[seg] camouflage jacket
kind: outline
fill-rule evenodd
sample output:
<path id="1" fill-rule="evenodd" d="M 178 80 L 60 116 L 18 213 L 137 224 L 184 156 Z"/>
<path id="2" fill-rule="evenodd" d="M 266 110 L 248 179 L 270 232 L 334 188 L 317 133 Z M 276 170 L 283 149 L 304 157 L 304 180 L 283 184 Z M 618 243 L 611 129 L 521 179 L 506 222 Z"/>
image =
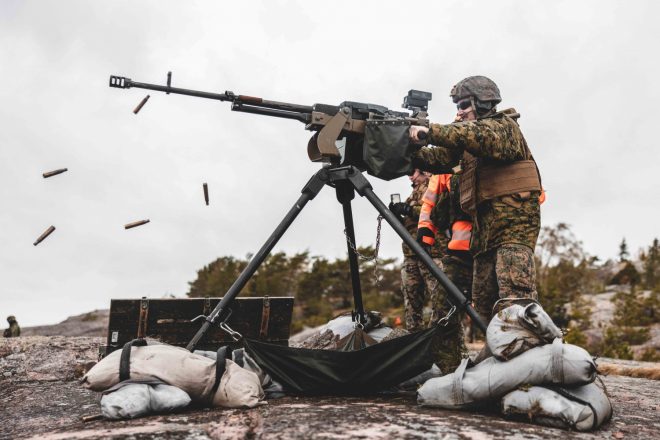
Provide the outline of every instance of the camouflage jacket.
<path id="1" fill-rule="evenodd" d="M 495 162 L 510 162 L 526 159 L 528 152 L 526 143 L 516 121 L 507 115 L 511 111 L 503 111 L 479 120 L 445 124 L 431 124 L 427 139 L 429 143 L 436 146 L 421 148 L 416 154 L 415 161 L 418 168 L 435 173 L 448 173 L 459 164 L 465 150 L 479 159 L 484 164 Z M 485 201 L 478 205 L 476 217 L 473 221 L 473 228 L 471 251 L 474 256 L 505 244 L 521 244 L 534 249 L 540 228 L 539 192 L 529 194 L 516 194 Z"/>

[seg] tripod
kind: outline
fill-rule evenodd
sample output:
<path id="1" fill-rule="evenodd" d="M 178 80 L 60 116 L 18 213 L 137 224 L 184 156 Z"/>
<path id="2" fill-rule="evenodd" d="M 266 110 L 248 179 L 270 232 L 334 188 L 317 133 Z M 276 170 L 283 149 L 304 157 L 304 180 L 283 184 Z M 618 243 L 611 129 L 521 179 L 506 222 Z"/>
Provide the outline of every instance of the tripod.
<path id="1" fill-rule="evenodd" d="M 316 172 L 303 188 L 301 195 L 273 232 L 229 289 L 213 311 L 205 317 L 205 321 L 186 348 L 192 352 L 211 326 L 218 324 L 232 335 L 236 334 L 227 326 L 226 321 L 230 314 L 229 305 L 251 278 L 308 202 L 316 196 L 326 184 L 335 187 L 338 201 L 342 204 L 349 259 L 349 263 L 354 302 L 354 320 L 361 324 L 366 323 L 366 316 L 363 305 L 357 255 L 351 244 L 355 244 L 355 237 L 351 202 L 356 192 L 367 199 L 438 280 L 449 295 L 450 301 L 458 308 L 463 308 L 473 321 L 485 334 L 487 325 L 458 288 L 454 285 L 423 248 L 416 242 L 397 218 L 374 193 L 371 185 L 359 169 L 353 166 L 327 166 Z"/>

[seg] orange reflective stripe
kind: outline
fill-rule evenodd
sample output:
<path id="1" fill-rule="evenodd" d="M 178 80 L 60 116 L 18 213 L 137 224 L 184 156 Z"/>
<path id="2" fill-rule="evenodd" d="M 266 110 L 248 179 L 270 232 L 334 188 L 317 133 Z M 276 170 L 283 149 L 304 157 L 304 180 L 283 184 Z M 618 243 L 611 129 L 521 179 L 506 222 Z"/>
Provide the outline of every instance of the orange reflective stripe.
<path id="1" fill-rule="evenodd" d="M 457 241 L 451 240 L 448 245 L 448 249 L 458 251 L 469 251 L 470 249 L 469 241 L 463 241 L 465 240 Z"/>
<path id="2" fill-rule="evenodd" d="M 471 231 L 472 229 L 472 223 L 471 221 L 463 220 L 458 220 L 453 223 L 452 227 L 452 231 Z"/>
<path id="3" fill-rule="evenodd" d="M 418 228 L 427 228 L 431 230 L 435 234 L 437 231 L 437 227 L 434 226 L 431 220 L 430 216 L 432 208 L 432 205 L 424 203 L 421 208 L 420 214 L 418 222 Z"/>
<path id="4" fill-rule="evenodd" d="M 472 227 L 472 223 L 469 221 L 462 221 L 456 221 L 452 226 L 452 236 L 450 241 L 448 245 L 448 249 L 453 250 L 467 251 L 470 247 L 470 243 Z"/>
<path id="5" fill-rule="evenodd" d="M 432 208 L 437 202 L 438 190 L 437 192 L 439 180 L 437 175 L 433 175 L 429 180 L 427 188 L 422 198 L 422 202 L 430 204 Z"/>
<path id="6" fill-rule="evenodd" d="M 453 231 L 452 234 L 452 240 L 457 241 L 469 241 L 471 237 L 471 231 L 467 230 L 460 230 L 458 231 Z"/>
<path id="7" fill-rule="evenodd" d="M 422 240 L 425 244 L 432 245 L 436 242 L 435 241 L 434 237 L 427 236 L 423 236 L 425 237 L 422 237 Z"/>
<path id="8" fill-rule="evenodd" d="M 435 234 L 437 233 L 438 229 L 433 223 L 430 218 L 431 212 L 437 202 L 439 194 L 449 189 L 449 184 L 452 174 L 437 174 L 430 177 L 427 189 L 422 198 L 422 205 L 420 210 L 420 214 L 418 222 L 418 229 L 424 227 L 430 229 Z"/>
<path id="9" fill-rule="evenodd" d="M 418 228 L 429 228 L 434 234 L 437 232 L 437 228 L 433 224 L 430 217 L 431 212 L 437 201 L 438 196 L 437 191 L 439 180 L 437 175 L 433 175 L 429 180 L 428 186 L 422 198 L 422 205 L 420 210 L 420 214 L 418 222 Z"/>

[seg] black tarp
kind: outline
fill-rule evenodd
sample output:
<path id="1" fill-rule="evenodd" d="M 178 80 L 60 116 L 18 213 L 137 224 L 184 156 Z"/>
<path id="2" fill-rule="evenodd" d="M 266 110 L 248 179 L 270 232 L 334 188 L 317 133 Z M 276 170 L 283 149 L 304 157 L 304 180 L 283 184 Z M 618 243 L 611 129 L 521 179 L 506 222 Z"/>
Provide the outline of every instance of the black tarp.
<path id="1" fill-rule="evenodd" d="M 432 344 L 434 337 L 438 337 L 445 327 L 435 326 L 429 329 L 386 341 L 356 351 L 339 351 L 288 347 L 249 339 L 243 340 L 246 350 L 256 363 L 284 386 L 286 392 L 294 394 L 313 395 L 354 395 L 378 392 L 407 380 L 429 369 L 433 363 Z"/>

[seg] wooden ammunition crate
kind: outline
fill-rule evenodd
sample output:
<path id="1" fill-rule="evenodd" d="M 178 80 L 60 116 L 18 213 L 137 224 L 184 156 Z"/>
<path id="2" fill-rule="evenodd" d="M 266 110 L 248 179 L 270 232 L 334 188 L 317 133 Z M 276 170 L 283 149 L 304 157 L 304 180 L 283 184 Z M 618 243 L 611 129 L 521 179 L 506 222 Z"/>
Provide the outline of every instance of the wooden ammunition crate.
<path id="1" fill-rule="evenodd" d="M 202 325 L 203 318 L 191 323 L 191 320 L 200 315 L 208 316 L 222 298 L 158 299 L 117 299 L 111 300 L 107 341 L 106 346 L 100 348 L 100 358 L 122 347 L 127 342 L 136 338 L 148 337 L 176 346 L 185 347 Z M 294 297 L 265 297 L 236 298 L 229 308 L 233 311 L 227 322 L 228 326 L 245 337 L 288 346 Z M 215 325 L 209 330 L 196 349 L 203 350 L 215 350 L 224 345 L 236 346 L 231 336 Z"/>

